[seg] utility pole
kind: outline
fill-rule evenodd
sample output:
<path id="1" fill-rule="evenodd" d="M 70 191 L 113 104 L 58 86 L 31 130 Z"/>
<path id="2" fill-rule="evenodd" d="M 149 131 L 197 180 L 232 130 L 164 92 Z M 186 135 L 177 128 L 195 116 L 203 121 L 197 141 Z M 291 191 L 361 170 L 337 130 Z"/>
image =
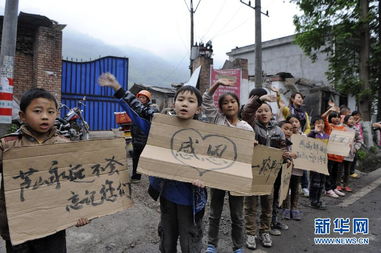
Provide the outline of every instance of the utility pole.
<path id="1" fill-rule="evenodd" d="M 193 8 L 193 0 L 190 0 L 190 5 L 188 6 L 187 2 L 185 2 L 190 13 L 190 65 L 189 67 L 190 71 L 190 75 L 192 75 L 192 61 L 193 63 L 192 56 L 192 50 L 194 43 L 194 15 L 197 10 L 199 5 L 201 1 L 202 0 L 199 0 L 198 4 L 197 4 L 196 8 Z"/>
<path id="2" fill-rule="evenodd" d="M 7 133 L 12 119 L 13 88 L 14 61 L 16 48 L 17 29 L 18 13 L 18 0 L 6 0 L 3 22 L 2 35 L 0 55 L 0 100 L 1 104 L 0 109 L 0 137 Z"/>
<path id="3" fill-rule="evenodd" d="M 240 2 L 251 8 L 255 10 L 255 87 L 258 88 L 262 87 L 262 48 L 261 27 L 261 14 L 268 16 L 269 16 L 268 11 L 266 11 L 266 13 L 261 12 L 261 0 L 255 0 L 255 6 L 251 6 L 251 0 L 247 3 L 242 0 L 240 0 Z"/>

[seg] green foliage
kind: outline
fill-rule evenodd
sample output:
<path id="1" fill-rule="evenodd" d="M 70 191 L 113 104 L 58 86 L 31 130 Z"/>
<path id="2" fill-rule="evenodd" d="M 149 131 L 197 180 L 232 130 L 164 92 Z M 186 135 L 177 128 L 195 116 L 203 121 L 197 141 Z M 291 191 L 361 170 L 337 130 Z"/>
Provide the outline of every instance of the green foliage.
<path id="1" fill-rule="evenodd" d="M 380 0 L 369 0 L 369 11 L 368 18 L 362 21 L 360 17 L 359 0 L 338 0 L 334 1 L 322 0 L 289 0 L 298 6 L 303 13 L 301 16 L 294 16 L 294 23 L 297 31 L 296 42 L 314 62 L 317 58 L 318 53 L 322 53 L 326 55 L 329 63 L 329 68 L 326 74 L 329 81 L 334 84 L 337 89 L 343 93 L 351 93 L 356 95 L 363 100 L 372 100 L 380 88 L 378 83 L 381 70 L 379 64 L 381 61 L 381 46 L 378 29 L 380 21 L 378 14 L 378 5 Z M 364 90 L 359 77 L 359 55 L 361 40 L 360 28 L 365 22 L 369 24 L 370 42 L 370 48 L 369 57 L 370 89 Z"/>
<path id="2" fill-rule="evenodd" d="M 11 124 L 7 132 L 8 134 L 13 133 L 17 130 L 18 130 L 19 126 L 16 124 Z"/>
<path id="3" fill-rule="evenodd" d="M 358 150 L 356 154 L 357 158 L 361 161 L 364 161 L 366 159 L 367 155 L 367 154 L 366 150 L 362 149 L 361 149 L 359 150 Z"/>

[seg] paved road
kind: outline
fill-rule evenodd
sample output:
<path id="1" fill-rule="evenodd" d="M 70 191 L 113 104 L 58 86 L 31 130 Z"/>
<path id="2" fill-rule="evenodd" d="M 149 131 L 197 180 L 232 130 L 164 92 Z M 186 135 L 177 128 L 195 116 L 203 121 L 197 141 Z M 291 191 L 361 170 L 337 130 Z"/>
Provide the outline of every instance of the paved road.
<path id="1" fill-rule="evenodd" d="M 381 169 L 365 175 L 361 179 L 353 180 L 352 184 L 355 191 L 344 198 L 334 199 L 324 197 L 329 209 L 325 211 L 318 211 L 308 207 L 308 199 L 301 197 L 300 205 L 304 213 L 303 221 L 286 221 L 290 228 L 278 237 L 273 237 L 273 248 L 265 248 L 260 245 L 256 251 L 247 250 L 244 252 L 254 252 L 258 253 L 269 252 L 332 252 L 339 253 L 381 252 L 381 210 Z M 135 203 L 134 207 L 120 213 L 94 220 L 88 225 L 81 228 L 71 228 L 67 230 L 67 244 L 69 253 L 115 252 L 129 252 L 133 253 L 148 252 L 158 252 L 157 224 L 159 219 L 158 204 L 150 199 L 146 194 L 147 184 L 147 179 L 143 177 L 143 182 L 133 186 Z M 314 218 L 329 218 L 333 219 L 338 217 L 347 218 L 369 218 L 369 234 L 361 237 L 369 238 L 369 245 L 355 246 L 351 245 L 341 246 L 322 246 L 314 244 Z M 226 204 L 221 223 L 219 253 L 231 252 L 230 219 Z M 331 237 L 354 237 L 351 233 L 347 235 L 332 234 Z M 2 240 L 0 246 L 0 252 L 5 252 Z M 207 228 L 207 213 L 203 222 Z M 203 240 L 206 244 L 206 235 Z"/>

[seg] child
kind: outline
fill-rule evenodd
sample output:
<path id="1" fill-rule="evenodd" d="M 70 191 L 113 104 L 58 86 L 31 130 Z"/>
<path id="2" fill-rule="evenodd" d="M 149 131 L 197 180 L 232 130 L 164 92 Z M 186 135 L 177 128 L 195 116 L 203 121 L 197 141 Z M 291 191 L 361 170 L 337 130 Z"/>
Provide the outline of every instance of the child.
<path id="1" fill-rule="evenodd" d="M 253 131 L 252 127 L 246 122 L 238 119 L 240 104 L 237 95 L 233 93 L 226 93 L 220 96 L 218 103 L 221 113 L 219 113 L 214 105 L 213 99 L 213 95 L 220 85 L 229 86 L 230 84 L 229 80 L 225 79 L 220 79 L 215 82 L 208 91 L 204 92 L 202 106 L 204 114 L 210 123 L 232 127 L 235 127 L 251 131 Z M 209 221 L 208 242 L 207 253 L 212 253 L 217 252 L 219 225 L 224 202 L 225 191 L 211 188 L 210 191 L 211 196 Z M 230 213 L 231 217 L 232 225 L 231 235 L 233 243 L 233 251 L 236 253 L 243 252 L 244 240 L 244 225 L 243 210 L 244 196 L 233 196 L 228 191 Z"/>
<path id="2" fill-rule="evenodd" d="M 345 196 L 345 194 L 339 189 L 337 187 L 342 171 L 342 164 L 345 157 L 337 155 L 332 154 L 328 154 L 328 166 L 329 176 L 326 182 L 326 193 L 329 197 L 336 198 L 340 196 Z M 340 116 L 336 110 L 335 106 L 331 106 L 325 113 L 323 113 L 322 117 L 324 121 L 324 130 L 326 134 L 330 135 L 333 130 L 346 131 L 346 127 L 340 124 Z"/>
<path id="3" fill-rule="evenodd" d="M 290 182 L 290 186 L 291 194 L 287 196 L 286 201 L 285 199 L 284 205 L 283 218 L 288 219 L 301 220 L 302 216 L 302 212 L 298 208 L 298 195 L 299 186 L 301 182 L 301 179 L 304 173 L 304 170 L 297 168 L 293 168 L 291 177 Z M 300 131 L 300 123 L 298 115 L 291 115 L 287 117 L 286 121 L 290 122 L 292 126 L 292 134 L 295 134 L 306 135 Z M 291 205 L 289 204 L 291 200 Z M 307 183 L 308 186 L 308 180 Z"/>
<path id="4" fill-rule="evenodd" d="M 311 203 L 311 207 L 317 209 L 324 210 L 327 208 L 326 207 L 321 200 L 321 197 L 324 186 L 325 185 L 326 177 L 325 175 L 314 171 L 310 171 L 310 196 L 309 196 Z M 315 118 L 312 122 L 314 129 L 308 135 L 308 137 L 314 138 L 319 140 L 325 143 L 328 143 L 329 138 L 328 134 L 324 133 L 324 121 L 320 118 Z"/>
<path id="5" fill-rule="evenodd" d="M 20 101 L 20 110 L 19 115 L 21 120 L 24 124 L 14 133 L 3 137 L 0 141 L 0 161 L 4 152 L 15 147 L 34 146 L 44 144 L 52 144 L 70 142 L 64 137 L 59 135 L 54 126 L 55 120 L 57 116 L 57 110 L 58 106 L 54 97 L 46 90 L 38 88 L 34 88 L 24 93 Z M 6 242 L 6 247 L 7 253 L 22 252 L 35 253 L 66 252 L 66 247 L 65 230 L 61 230 L 54 234 L 46 237 L 29 241 L 15 246 L 11 244 L 6 212 L 6 206 L 4 192 L 4 180 L 1 180 L 0 201 L 0 234 Z M 88 223 L 87 218 L 82 218 L 77 221 L 77 226 L 81 226 Z M 1 174 L 3 169 L 1 164 L 0 170 Z"/>
<path id="6" fill-rule="evenodd" d="M 357 130 L 354 126 L 354 118 L 352 115 L 349 115 L 345 116 L 343 121 L 345 126 L 348 131 L 352 131 L 355 132 L 355 137 L 353 141 L 350 146 L 351 148 L 350 152 L 348 156 L 344 158 L 343 165 L 344 174 L 343 175 L 343 187 L 339 186 L 338 187 L 338 188 L 347 192 L 352 192 L 352 190 L 348 185 L 349 178 L 350 172 L 351 167 L 354 162 L 354 158 L 356 154 L 356 153 L 360 148 L 362 144 L 360 135 L 359 134 Z"/>
<path id="7" fill-rule="evenodd" d="M 354 126 L 356 130 L 359 134 L 360 140 L 362 145 L 364 142 L 364 136 L 362 122 L 361 115 L 359 111 L 354 111 L 353 110 L 352 115 L 354 118 Z M 357 156 L 355 156 L 353 161 L 351 165 L 350 172 L 350 177 L 357 179 L 360 177 L 358 173 L 355 172 L 355 166 L 357 162 Z"/>
<path id="8" fill-rule="evenodd" d="M 200 252 L 202 248 L 202 220 L 204 213 L 206 202 L 206 192 L 201 182 L 196 180 L 191 184 L 172 180 L 150 177 L 150 182 L 149 193 L 155 201 L 160 197 L 160 207 L 161 215 L 158 230 L 160 238 L 160 244 L 159 248 L 161 252 L 177 252 L 177 241 L 180 236 L 180 241 L 181 251 L 186 253 L 193 252 Z M 116 91 L 114 96 L 120 99 L 120 104 L 126 111 L 129 116 L 141 129 L 148 137 L 150 125 L 149 121 L 141 118 L 140 115 L 147 119 L 151 119 L 154 113 L 152 109 L 143 107 L 140 102 L 129 91 L 125 91 L 111 74 L 103 74 L 98 81 L 100 85 L 113 88 Z M 195 118 L 201 112 L 202 97 L 199 91 L 195 88 L 191 86 L 182 86 L 176 93 L 174 99 L 175 103 L 174 107 L 177 117 L 184 120 L 190 120 Z"/>
<path id="9" fill-rule="evenodd" d="M 250 92 L 251 97 L 242 112 L 242 118 L 252 126 L 256 134 L 256 139 L 259 144 L 279 148 L 284 146 L 285 138 L 284 134 L 281 129 L 277 126 L 276 122 L 272 120 L 272 110 L 270 105 L 264 101 L 273 101 L 277 98 L 273 99 L 270 95 L 263 95 L 264 89 L 256 89 L 258 92 Z M 245 197 L 245 216 L 247 237 L 246 246 L 250 249 L 256 249 L 256 235 L 257 229 L 256 220 L 258 197 L 260 198 L 262 212 L 260 219 L 259 235 L 264 247 L 272 247 L 272 240 L 270 234 L 271 225 L 273 214 L 273 194 L 270 195 L 254 196 Z"/>

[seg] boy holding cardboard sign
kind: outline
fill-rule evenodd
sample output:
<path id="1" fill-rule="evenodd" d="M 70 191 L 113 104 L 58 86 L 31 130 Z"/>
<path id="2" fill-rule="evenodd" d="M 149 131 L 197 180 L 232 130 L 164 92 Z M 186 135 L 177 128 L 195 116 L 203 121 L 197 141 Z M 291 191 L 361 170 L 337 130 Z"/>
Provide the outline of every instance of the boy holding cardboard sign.
<path id="1" fill-rule="evenodd" d="M 57 116 L 57 110 L 58 106 L 56 100 L 50 93 L 43 89 L 37 88 L 33 88 L 23 94 L 20 103 L 20 110 L 19 115 L 24 124 L 19 130 L 12 134 L 3 137 L 0 141 L 0 159 L 2 163 L 3 153 L 15 147 L 33 146 L 37 145 L 70 142 L 64 137 L 59 135 L 54 126 L 55 120 Z M 62 230 L 52 235 L 42 238 L 30 241 L 17 245 L 12 245 L 9 234 L 9 230 L 6 212 L 6 207 L 4 191 L 4 180 L 2 180 L 0 192 L 0 234 L 6 242 L 7 253 L 24 252 L 31 253 L 66 252 L 66 247 L 65 230 Z M 81 226 L 88 223 L 87 218 L 82 218 L 77 221 L 77 226 Z M 0 172 L 3 173 L 3 167 L 1 162 Z"/>
<path id="2" fill-rule="evenodd" d="M 196 180 L 191 184 L 173 180 L 168 180 L 154 177 L 150 177 L 150 184 L 149 193 L 155 201 L 160 197 L 160 210 L 161 212 L 158 230 L 160 238 L 160 244 L 159 248 L 161 252 L 177 252 L 177 240 L 180 239 L 181 251 L 185 253 L 201 252 L 202 248 L 202 220 L 206 204 L 206 192 L 201 182 Z M 110 87 L 116 90 L 114 96 L 120 99 L 120 104 L 135 124 L 148 136 L 151 124 L 149 120 L 153 115 L 155 111 L 148 109 L 144 109 L 140 102 L 128 91 L 124 91 L 113 75 L 106 73 L 101 76 L 98 81 L 101 86 Z M 199 91 L 195 87 L 189 86 L 184 86 L 176 92 L 174 99 L 175 103 L 174 107 L 177 117 L 183 121 L 187 121 L 196 118 L 201 111 L 202 97 Z"/>

